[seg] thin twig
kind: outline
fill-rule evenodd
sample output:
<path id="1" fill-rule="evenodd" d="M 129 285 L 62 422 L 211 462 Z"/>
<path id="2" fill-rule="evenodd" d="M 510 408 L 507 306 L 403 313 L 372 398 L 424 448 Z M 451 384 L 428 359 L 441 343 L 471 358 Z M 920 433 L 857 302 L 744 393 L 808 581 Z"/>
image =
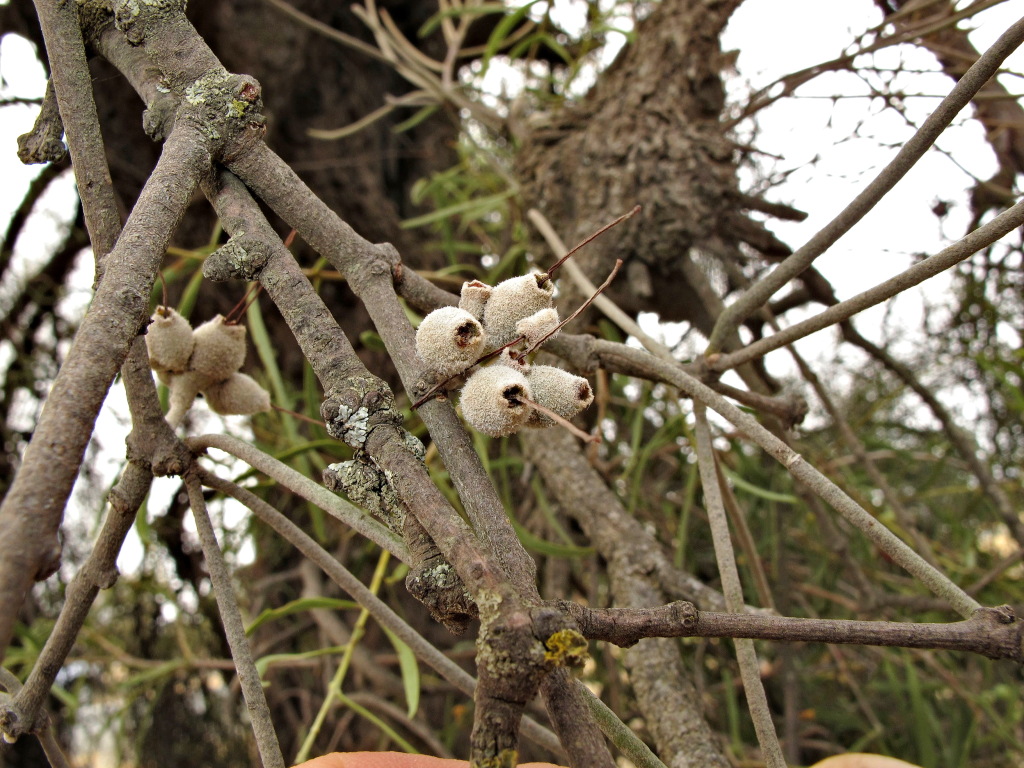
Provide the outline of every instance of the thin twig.
<path id="1" fill-rule="evenodd" d="M 694 411 L 696 422 L 695 429 L 699 469 L 703 486 L 705 502 L 724 596 L 730 611 L 737 613 L 743 610 L 744 600 L 719 483 L 719 474 L 706 413 L 706 406 L 695 402 Z M 735 639 L 735 647 L 745 694 L 757 737 L 767 764 L 771 768 L 785 768 L 786 765 L 771 716 L 760 674 L 760 668 L 752 639 Z"/>
<path id="2" fill-rule="evenodd" d="M 847 300 L 834 305 L 817 315 L 750 344 L 736 352 L 710 357 L 709 366 L 716 371 L 729 370 L 818 331 L 841 322 L 864 310 L 883 302 L 961 262 L 1024 224 L 1024 201 L 1021 201 L 960 240 L 884 282 Z"/>
<path id="3" fill-rule="evenodd" d="M 407 563 L 411 560 L 407 547 L 395 533 L 361 510 L 295 470 L 244 441 L 228 435 L 210 434 L 188 439 L 187 444 L 193 451 L 202 452 L 209 448 L 216 448 L 226 452 L 273 479 L 284 487 L 318 507 L 396 556 L 400 560 Z"/>
<path id="4" fill-rule="evenodd" d="M 1024 18 L 1009 28 L 964 75 L 911 139 L 906 142 L 894 158 L 859 195 L 828 224 L 771 272 L 748 289 L 719 316 L 708 343 L 708 352 L 720 352 L 724 341 L 732 336 L 744 320 L 769 300 L 772 295 L 809 266 L 819 256 L 866 215 L 917 162 L 945 128 L 994 74 L 1004 59 L 1024 41 Z"/>
<path id="5" fill-rule="evenodd" d="M 652 608 L 613 608 L 597 610 L 566 601 L 558 601 L 559 605 L 576 619 L 582 633 L 589 638 L 628 647 L 645 638 L 656 637 L 720 637 L 766 640 L 791 643 L 806 642 L 946 650 L 975 653 L 993 659 L 1006 659 L 1020 663 L 1024 660 L 1024 623 L 1009 606 L 979 608 L 969 619 L 946 623 L 925 623 L 801 618 L 745 613 L 724 613 L 700 611 L 691 603 L 681 601 Z"/>
<path id="6" fill-rule="evenodd" d="M 615 278 L 622 266 L 623 262 L 621 259 L 616 259 L 614 266 L 607 278 L 591 295 L 591 296 L 572 313 L 528 348 L 522 355 L 527 355 L 533 352 L 563 327 L 577 317 L 591 305 L 607 288 Z"/>
<path id="7" fill-rule="evenodd" d="M 653 354 L 667 361 L 674 361 L 671 350 L 645 333 L 635 321 L 606 296 L 600 296 L 595 302 L 595 306 L 626 333 L 638 339 L 645 348 Z M 556 255 L 565 253 L 567 248 L 548 219 L 538 209 L 530 209 L 527 216 L 537 229 Z M 575 263 L 570 261 L 565 263 L 569 278 L 573 281 L 584 295 L 591 295 L 596 292 L 596 288 Z"/>
<path id="8" fill-rule="evenodd" d="M 524 396 L 520 395 L 517 399 L 521 400 L 533 409 L 554 421 L 575 436 L 586 443 L 601 444 L 601 439 L 599 435 L 587 433 L 579 428 L 570 421 L 552 410 Z"/>
<path id="9" fill-rule="evenodd" d="M 572 256 L 588 244 L 598 238 L 606 232 L 640 212 L 642 206 L 636 205 L 632 210 L 627 213 L 620 216 L 610 223 L 602 227 L 579 243 L 560 257 L 556 263 L 546 270 L 547 279 L 553 279 L 555 272 Z"/>
<path id="10" fill-rule="evenodd" d="M 259 752 L 264 768 L 285 768 L 285 763 L 275 731 L 260 678 L 245 631 L 245 627 L 235 597 L 231 578 L 209 517 L 199 476 L 191 470 L 183 478 L 224 629 L 248 711 Z"/>
<path id="11" fill-rule="evenodd" d="M 943 574 L 931 565 L 858 504 L 852 498 L 752 417 L 676 365 L 668 365 L 639 350 L 595 340 L 595 349 L 607 349 L 617 357 L 637 360 L 647 366 L 652 376 L 676 387 L 685 395 L 700 401 L 720 414 L 779 462 L 797 479 L 834 508 L 846 519 L 861 531 L 895 562 L 917 578 L 935 594 L 941 597 L 962 616 L 967 617 L 982 606 Z"/>

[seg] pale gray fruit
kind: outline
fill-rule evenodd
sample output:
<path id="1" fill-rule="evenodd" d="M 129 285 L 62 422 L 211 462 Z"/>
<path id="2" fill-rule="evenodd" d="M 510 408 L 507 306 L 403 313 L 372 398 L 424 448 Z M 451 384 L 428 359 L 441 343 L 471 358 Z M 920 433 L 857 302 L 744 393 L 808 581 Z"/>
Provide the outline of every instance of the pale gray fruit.
<path id="1" fill-rule="evenodd" d="M 170 378 L 169 386 L 169 410 L 165 418 L 173 429 L 180 425 L 199 392 L 206 389 L 214 384 L 213 380 L 204 374 L 192 371 L 169 374 Z"/>
<path id="2" fill-rule="evenodd" d="M 541 310 L 519 321 L 516 326 L 516 335 L 525 337 L 527 347 L 531 348 L 551 333 L 552 337 L 558 333 L 552 333 L 560 321 L 557 309 L 550 307 Z"/>
<path id="3" fill-rule="evenodd" d="M 172 372 L 181 372 L 186 370 L 194 347 L 193 331 L 188 321 L 172 307 L 158 306 L 153 314 L 145 336 L 150 365 L 155 371 Z"/>
<path id="4" fill-rule="evenodd" d="M 251 377 L 243 373 L 237 372 L 225 381 L 216 383 L 202 391 L 210 408 L 216 413 L 224 415 L 247 415 L 270 410 L 271 402 L 269 393 Z"/>
<path id="5" fill-rule="evenodd" d="M 517 338 L 516 328 L 519 321 L 530 316 L 543 309 L 551 307 L 554 287 L 551 280 L 543 280 L 540 272 L 508 279 L 495 286 L 484 308 L 484 327 L 487 334 L 489 344 L 494 348 L 500 347 Z"/>
<path id="6" fill-rule="evenodd" d="M 486 344 L 485 332 L 478 319 L 466 310 L 458 307 L 446 306 L 433 311 L 424 318 L 417 330 L 416 337 L 417 352 L 427 368 L 446 379 L 467 370 L 484 353 Z"/>
<path id="7" fill-rule="evenodd" d="M 533 401 L 551 410 L 566 419 L 571 419 L 582 411 L 592 403 L 594 396 L 591 386 L 587 379 L 552 366 L 540 365 L 532 365 L 526 376 L 534 396 Z M 535 410 L 528 416 L 527 425 L 531 427 L 547 427 L 555 424 L 552 419 Z"/>
<path id="8" fill-rule="evenodd" d="M 246 330 L 244 326 L 226 323 L 224 316 L 218 315 L 211 320 L 198 327 L 193 333 L 195 345 L 188 366 L 189 370 L 200 373 L 215 381 L 223 381 L 229 378 L 240 369 L 246 358 Z"/>
<path id="9" fill-rule="evenodd" d="M 459 307 L 469 312 L 478 319 L 482 321 L 484 314 L 484 308 L 493 290 L 491 286 L 478 280 L 464 282 L 461 290 Z"/>
<path id="10" fill-rule="evenodd" d="M 461 392 L 461 405 L 463 416 L 470 425 L 479 432 L 494 437 L 501 437 L 515 433 L 525 422 L 532 411 L 524 400 L 533 398 L 527 377 L 521 372 L 500 363 L 477 370 L 467 381 Z"/>

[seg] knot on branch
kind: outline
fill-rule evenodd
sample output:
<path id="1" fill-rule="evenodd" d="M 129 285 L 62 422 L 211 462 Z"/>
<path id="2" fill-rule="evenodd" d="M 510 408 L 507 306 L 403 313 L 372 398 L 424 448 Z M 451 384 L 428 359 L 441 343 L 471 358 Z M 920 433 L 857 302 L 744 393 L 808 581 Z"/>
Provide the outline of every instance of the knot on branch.
<path id="1" fill-rule="evenodd" d="M 63 161 L 69 151 L 62 140 L 64 130 L 51 79 L 47 83 L 40 111 L 31 131 L 18 137 L 18 156 L 23 164 L 39 164 Z"/>
<path id="2" fill-rule="evenodd" d="M 140 428 L 133 429 L 126 439 L 126 457 L 128 461 L 150 471 L 155 476 L 178 476 L 184 473 L 193 461 L 193 455 L 182 442 L 178 440 L 165 421 L 161 418 L 158 424 L 145 424 Z"/>
<path id="3" fill-rule="evenodd" d="M 471 619 L 477 615 L 477 609 L 464 585 L 452 566 L 442 556 L 435 546 L 435 557 L 413 564 L 406 579 L 406 587 L 410 594 L 427 608 L 432 618 L 445 626 L 452 634 L 459 635 L 465 632 Z"/>
<path id="4" fill-rule="evenodd" d="M 273 247 L 262 237 L 243 233 L 232 237 L 205 260 L 202 271 L 205 277 L 214 281 L 223 281 L 234 279 L 249 281 L 256 280 L 273 253 Z"/>
<path id="5" fill-rule="evenodd" d="M 169 93 L 162 93 L 157 97 L 153 99 L 143 113 L 143 128 L 145 132 L 153 141 L 158 142 L 162 141 L 168 137 L 173 129 L 175 118 L 178 108 L 178 101 Z"/>
<path id="6" fill-rule="evenodd" d="M 138 46 L 144 42 L 151 27 L 155 24 L 165 21 L 183 18 L 187 0 L 113 0 L 112 7 L 114 14 L 114 22 L 118 30 L 124 34 L 130 44 Z"/>
<path id="7" fill-rule="evenodd" d="M 41 127 L 37 124 L 31 131 L 18 137 L 18 147 L 17 154 L 20 161 L 25 164 L 43 164 L 61 162 L 67 155 L 67 148 L 61 138 L 63 134 L 62 124 L 49 123 Z"/>
<path id="8" fill-rule="evenodd" d="M 186 119 L 214 146 L 222 148 L 225 162 L 243 154 L 261 141 L 265 132 L 265 119 L 262 113 L 261 87 L 255 79 L 246 75 L 236 75 L 221 69 L 208 72 L 185 87 L 177 119 Z"/>

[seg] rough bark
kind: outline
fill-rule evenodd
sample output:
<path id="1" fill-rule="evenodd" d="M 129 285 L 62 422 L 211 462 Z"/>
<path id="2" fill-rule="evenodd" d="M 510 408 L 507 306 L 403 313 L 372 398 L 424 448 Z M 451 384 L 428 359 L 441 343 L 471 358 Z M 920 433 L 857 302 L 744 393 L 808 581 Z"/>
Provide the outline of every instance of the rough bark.
<path id="1" fill-rule="evenodd" d="M 742 206 L 736 179 L 735 148 L 719 123 L 725 97 L 720 74 L 723 65 L 718 36 L 739 1 L 665 0 L 639 27 L 635 44 L 627 47 L 583 101 L 534 120 L 517 157 L 517 176 L 524 181 L 525 198 L 555 223 L 566 242 L 578 242 L 614 217 L 640 204 L 642 213 L 590 245 L 575 258 L 595 284 L 602 282 L 617 257 L 625 261 L 624 274 L 608 293 L 626 312 L 655 311 L 665 320 L 688 321 L 708 335 L 727 284 L 725 261 L 739 266 L 745 260 L 738 247 L 743 240 L 757 241 L 772 257 L 788 251 L 738 211 Z M 581 298 L 570 293 L 569 305 Z"/>

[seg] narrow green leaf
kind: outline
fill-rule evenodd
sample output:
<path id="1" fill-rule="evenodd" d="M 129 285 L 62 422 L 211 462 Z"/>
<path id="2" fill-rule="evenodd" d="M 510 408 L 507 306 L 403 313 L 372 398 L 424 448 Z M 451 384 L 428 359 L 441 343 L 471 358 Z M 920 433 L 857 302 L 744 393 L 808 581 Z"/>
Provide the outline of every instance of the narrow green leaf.
<path id="1" fill-rule="evenodd" d="M 331 646 L 300 653 L 296 653 L 270 654 L 257 659 L 255 663 L 259 674 L 261 678 L 265 676 L 266 671 L 271 664 L 278 662 L 293 660 L 298 661 L 328 655 L 336 655 L 345 652 L 345 646 Z"/>
<path id="2" fill-rule="evenodd" d="M 418 709 L 421 687 L 421 679 L 417 659 L 409 646 L 390 630 L 380 625 L 394 647 L 398 657 L 407 705 L 407 713 L 410 718 L 414 717 Z"/>
<path id="3" fill-rule="evenodd" d="M 723 465 L 722 468 L 728 478 L 736 488 L 747 492 L 753 495 L 766 500 L 790 504 L 797 504 L 801 501 L 794 495 L 777 492 L 762 488 L 747 481 L 734 472 L 730 470 Z"/>
<path id="4" fill-rule="evenodd" d="M 441 221 L 456 215 L 476 210 L 480 210 L 480 215 L 487 212 L 495 205 L 511 197 L 516 193 L 511 189 L 485 197 L 475 198 L 457 203 L 421 216 L 415 217 L 402 221 L 401 225 L 402 229 L 410 229 Z"/>
<path id="5" fill-rule="evenodd" d="M 359 608 L 359 604 L 350 600 L 322 597 L 309 597 L 294 600 L 276 608 L 266 609 L 259 614 L 246 630 L 246 634 L 250 634 L 263 624 L 293 614 L 315 609 L 322 609 L 343 610 Z"/>

